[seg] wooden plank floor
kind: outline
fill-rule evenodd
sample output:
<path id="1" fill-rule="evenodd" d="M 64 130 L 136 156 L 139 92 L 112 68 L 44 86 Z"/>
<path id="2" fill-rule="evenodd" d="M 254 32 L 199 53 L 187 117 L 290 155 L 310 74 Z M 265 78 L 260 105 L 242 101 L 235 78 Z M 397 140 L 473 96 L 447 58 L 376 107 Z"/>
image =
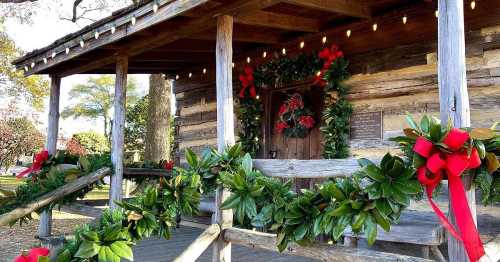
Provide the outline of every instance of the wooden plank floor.
<path id="1" fill-rule="evenodd" d="M 182 226 L 174 232 L 172 237 L 170 240 L 158 239 L 150 239 L 141 241 L 138 245 L 134 247 L 134 261 L 145 262 L 162 262 L 173 261 L 198 235 L 202 233 L 203 229 Z M 232 252 L 232 261 L 243 262 L 285 262 L 309 262 L 316 261 L 307 258 L 292 256 L 288 256 L 282 255 L 276 252 L 271 252 L 247 248 L 242 246 L 233 245 Z M 197 261 L 202 262 L 207 262 L 211 261 L 212 255 L 212 247 L 209 247 Z"/>

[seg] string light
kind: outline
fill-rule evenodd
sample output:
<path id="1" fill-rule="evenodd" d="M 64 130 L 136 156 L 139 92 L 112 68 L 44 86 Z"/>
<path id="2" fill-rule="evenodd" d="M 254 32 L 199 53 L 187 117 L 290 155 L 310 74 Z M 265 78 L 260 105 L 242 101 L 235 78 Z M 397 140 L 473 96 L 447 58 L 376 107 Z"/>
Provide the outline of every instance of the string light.
<path id="1" fill-rule="evenodd" d="M 255 141 L 259 141 L 259 138 L 257 137 L 255 137 Z"/>
<path id="2" fill-rule="evenodd" d="M 45 56 L 43 59 L 44 64 L 47 64 L 47 58 Z"/>
<path id="3" fill-rule="evenodd" d="M 99 33 L 97 30 L 94 35 L 95 39 L 97 40 L 99 37 Z"/>
<path id="4" fill-rule="evenodd" d="M 85 44 L 83 38 L 80 42 L 80 45 L 83 49 Z"/>
<path id="5" fill-rule="evenodd" d="M 232 62 L 232 68 L 236 67 L 235 66 L 235 64 L 236 63 Z"/>
<path id="6" fill-rule="evenodd" d="M 56 54 L 56 52 L 54 51 L 51 56 L 53 60 L 55 58 Z"/>
<path id="7" fill-rule="evenodd" d="M 306 42 L 302 41 L 300 43 L 300 48 L 303 49 L 305 45 L 305 43 Z"/>
<path id="8" fill-rule="evenodd" d="M 470 2 L 470 6 L 472 10 L 474 10 L 476 6 L 476 2 L 474 0 Z"/>
<path id="9" fill-rule="evenodd" d="M 347 39 L 348 38 L 350 38 L 351 34 L 352 33 L 350 29 L 349 28 L 346 32 Z"/>
<path id="10" fill-rule="evenodd" d="M 131 24 L 134 25 L 136 24 L 136 18 L 134 15 L 131 19 Z"/>
<path id="11" fill-rule="evenodd" d="M 435 17 L 438 18 L 439 16 L 439 10 L 436 10 L 435 13 Z"/>
<path id="12" fill-rule="evenodd" d="M 259 100 L 260 98 L 260 96 L 258 95 L 256 95 L 256 99 Z"/>
<path id="13" fill-rule="evenodd" d="M 249 57 L 247 57 L 246 62 L 249 63 L 251 62 L 251 58 Z"/>
<path id="14" fill-rule="evenodd" d="M 155 1 L 154 5 L 153 6 L 153 12 L 156 13 L 157 12 L 159 7 L 157 2 Z"/>
<path id="15" fill-rule="evenodd" d="M 321 71 L 319 71 L 316 73 L 316 77 L 317 75 L 318 77 L 321 75 Z"/>
<path id="16" fill-rule="evenodd" d="M 114 25 L 111 29 L 111 34 L 114 34 L 116 30 L 116 28 Z"/>
<path id="17" fill-rule="evenodd" d="M 189 73 L 188 77 L 191 78 L 192 77 L 192 73 Z"/>
<path id="18" fill-rule="evenodd" d="M 403 24 L 407 24 L 407 19 L 408 19 L 406 15 L 405 14 L 402 18 L 402 20 Z"/>
<path id="19" fill-rule="evenodd" d="M 282 50 L 282 54 L 285 55 L 286 55 L 286 49 L 284 47 Z"/>
<path id="20" fill-rule="evenodd" d="M 67 46 L 65 50 L 66 54 L 69 54 L 70 49 L 69 49 Z"/>
<path id="21" fill-rule="evenodd" d="M 262 55 L 263 58 L 266 58 L 267 57 L 267 53 L 265 50 Z"/>
<path id="22" fill-rule="evenodd" d="M 24 69 L 26 72 L 30 70 L 28 68 L 25 64 Z"/>
<path id="23" fill-rule="evenodd" d="M 372 28 L 374 32 L 377 31 L 378 27 L 378 24 L 376 23 L 375 22 L 372 26 Z"/>
<path id="24" fill-rule="evenodd" d="M 327 41 L 327 38 L 328 37 L 324 36 L 322 38 L 322 42 L 324 45 Z"/>
<path id="25" fill-rule="evenodd" d="M 177 74 L 175 77 L 176 81 L 177 80 L 179 79 L 179 75 Z"/>
<path id="26" fill-rule="evenodd" d="M 207 70 L 206 68 L 203 68 L 203 74 L 206 74 Z"/>
<path id="27" fill-rule="evenodd" d="M 31 68 L 34 68 L 35 66 L 35 62 L 32 62 L 31 64 Z"/>

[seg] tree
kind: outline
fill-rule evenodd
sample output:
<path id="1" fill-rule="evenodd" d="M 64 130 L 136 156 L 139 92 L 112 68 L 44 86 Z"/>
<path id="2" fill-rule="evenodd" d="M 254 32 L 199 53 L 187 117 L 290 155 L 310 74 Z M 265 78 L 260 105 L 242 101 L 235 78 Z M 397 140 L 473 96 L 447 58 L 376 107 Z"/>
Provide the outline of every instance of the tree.
<path id="1" fill-rule="evenodd" d="M 104 134 L 106 138 L 110 138 L 109 132 L 111 124 L 111 119 L 110 115 L 114 99 L 114 85 L 115 83 L 114 76 L 110 75 L 105 75 L 97 77 L 90 77 L 86 84 L 80 84 L 73 86 L 69 93 L 71 99 L 77 100 L 76 103 L 65 108 L 61 114 L 63 118 L 71 117 L 76 118 L 83 117 L 93 119 L 102 119 L 104 126 Z M 127 89 L 127 103 L 132 104 L 136 102 L 137 98 L 136 90 L 137 88 L 137 84 L 134 78 L 129 78 Z"/>
<path id="2" fill-rule="evenodd" d="M 32 121 L 25 117 L 19 117 L 17 110 L 10 110 L 0 116 L 0 170 L 5 169 L 6 170 L 14 164 L 16 160 L 23 155 L 33 153 L 40 150 L 43 146 L 45 139 L 41 132 L 36 129 Z"/>
<path id="3" fill-rule="evenodd" d="M 110 146 L 109 148 L 109 144 L 107 140 L 103 135 L 93 131 L 90 131 L 86 132 L 81 132 L 73 134 L 73 136 L 71 140 L 74 140 L 85 149 L 85 152 L 91 154 L 109 152 Z"/>
<path id="4" fill-rule="evenodd" d="M 19 49 L 6 33 L 1 30 L 3 22 L 0 17 L 0 96 L 10 96 L 16 99 L 23 98 L 27 100 L 36 110 L 42 110 L 44 105 L 44 99 L 48 93 L 48 81 L 41 76 L 37 75 L 36 76 L 24 77 L 23 70 L 16 70 L 11 63 L 15 58 L 21 56 L 23 52 Z"/>
<path id="5" fill-rule="evenodd" d="M 140 99 L 133 105 L 127 106 L 126 116 L 125 135 L 125 147 L 126 151 L 138 151 L 142 159 L 144 153 L 144 144 L 146 136 L 146 127 L 148 115 L 149 101 L 149 96 L 147 95 Z"/>

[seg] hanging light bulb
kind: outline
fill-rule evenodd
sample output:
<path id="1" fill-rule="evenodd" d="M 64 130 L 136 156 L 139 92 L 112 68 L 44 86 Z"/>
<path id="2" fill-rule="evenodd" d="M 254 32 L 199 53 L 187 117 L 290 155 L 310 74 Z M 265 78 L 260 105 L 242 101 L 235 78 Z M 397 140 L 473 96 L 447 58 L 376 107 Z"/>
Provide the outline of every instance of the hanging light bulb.
<path id="1" fill-rule="evenodd" d="M 51 56 L 53 60 L 55 58 L 56 54 L 56 52 L 54 51 Z"/>
<path id="2" fill-rule="evenodd" d="M 35 62 L 32 62 L 31 64 L 31 68 L 34 68 L 35 66 Z"/>
<path id="3" fill-rule="evenodd" d="M 267 53 L 265 50 L 262 55 L 263 58 L 266 58 L 267 57 Z"/>
<path id="4" fill-rule="evenodd" d="M 157 12 L 159 7 L 157 2 L 155 1 L 154 5 L 153 6 L 153 12 L 156 13 Z"/>
<path id="5" fill-rule="evenodd" d="M 286 55 L 286 49 L 284 47 L 282 50 L 282 54 L 285 55 Z"/>
<path id="6" fill-rule="evenodd" d="M 131 24 L 134 25 L 136 24 L 136 18 L 134 15 L 131 19 Z"/>
<path id="7" fill-rule="evenodd" d="M 69 49 L 67 46 L 65 50 L 66 54 L 69 54 L 70 49 Z"/>
<path id="8" fill-rule="evenodd" d="M 95 39 L 97 40 L 99 37 L 99 33 L 97 30 L 94 35 Z"/>
<path id="9" fill-rule="evenodd" d="M 188 77 L 191 78 L 192 77 L 192 73 L 189 73 Z"/>
<path id="10" fill-rule="evenodd" d="M 255 137 L 255 141 L 259 141 L 259 138 L 257 137 Z"/>
<path id="11" fill-rule="evenodd" d="M 176 81 L 177 80 L 179 79 L 179 75 L 177 74 L 175 77 Z"/>
<path id="12" fill-rule="evenodd" d="M 260 96 L 258 95 L 256 95 L 256 99 L 259 100 L 260 98 Z"/>
<path id="13" fill-rule="evenodd" d="M 111 34 L 114 34 L 116 30 L 116 28 L 114 25 L 111 29 Z"/>
<path id="14" fill-rule="evenodd" d="M 203 68 L 203 74 L 206 74 L 207 70 L 206 68 Z"/>
<path id="15" fill-rule="evenodd" d="M 251 62 L 251 58 L 249 57 L 247 57 L 246 62 L 249 63 Z"/>
<path id="16" fill-rule="evenodd" d="M 436 10 L 435 13 L 435 17 L 438 18 L 439 16 L 439 10 Z"/>
<path id="17" fill-rule="evenodd" d="M 47 64 L 47 58 L 45 56 L 43 59 L 44 64 Z"/>
<path id="18" fill-rule="evenodd" d="M 30 70 L 29 69 L 25 64 L 24 69 L 26 72 Z"/>
<path id="19" fill-rule="evenodd" d="M 347 39 L 348 38 L 350 38 L 351 34 L 352 33 L 350 29 L 349 28 L 346 32 Z"/>
<path id="20" fill-rule="evenodd" d="M 306 42 L 302 41 L 300 43 L 300 48 L 303 49 L 305 45 L 305 43 Z"/>
<path id="21" fill-rule="evenodd" d="M 83 38 L 80 42 L 80 45 L 83 49 L 85 44 Z"/>
<path id="22" fill-rule="evenodd" d="M 470 6 L 472 10 L 474 10 L 476 6 L 476 2 L 474 0 L 470 2 Z"/>
<path id="23" fill-rule="evenodd" d="M 322 42 L 324 45 L 327 41 L 327 38 L 328 37 L 324 36 L 322 38 Z"/>
<path id="24" fill-rule="evenodd" d="M 321 71 L 319 71 L 316 73 L 316 77 L 317 75 L 318 77 L 321 75 Z"/>
<path id="25" fill-rule="evenodd" d="M 236 67 L 235 66 L 235 64 L 236 63 L 232 62 L 232 68 Z"/>
<path id="26" fill-rule="evenodd" d="M 378 25 L 379 24 L 375 23 L 372 25 L 372 29 L 374 32 L 377 31 L 378 27 Z"/>
<path id="27" fill-rule="evenodd" d="M 408 19 L 406 15 L 405 14 L 402 18 L 402 20 L 403 24 L 407 24 L 407 19 Z"/>

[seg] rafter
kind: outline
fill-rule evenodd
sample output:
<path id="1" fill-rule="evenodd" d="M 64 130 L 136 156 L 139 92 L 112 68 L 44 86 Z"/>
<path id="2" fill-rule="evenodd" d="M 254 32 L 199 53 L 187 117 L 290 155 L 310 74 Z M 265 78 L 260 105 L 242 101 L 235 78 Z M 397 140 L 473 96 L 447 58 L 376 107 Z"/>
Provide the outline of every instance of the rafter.
<path id="1" fill-rule="evenodd" d="M 318 32 L 320 29 L 320 21 L 315 19 L 282 14 L 264 11 L 254 11 L 256 12 L 245 13 L 235 17 L 236 23 L 256 26 L 260 26 L 274 28 L 296 31 L 311 32 Z"/>
<path id="2" fill-rule="evenodd" d="M 329 12 L 342 14 L 355 17 L 366 18 L 371 18 L 371 13 L 369 8 L 364 1 L 360 0 L 284 0 L 281 2 L 284 2 L 299 6 L 320 10 Z"/>

